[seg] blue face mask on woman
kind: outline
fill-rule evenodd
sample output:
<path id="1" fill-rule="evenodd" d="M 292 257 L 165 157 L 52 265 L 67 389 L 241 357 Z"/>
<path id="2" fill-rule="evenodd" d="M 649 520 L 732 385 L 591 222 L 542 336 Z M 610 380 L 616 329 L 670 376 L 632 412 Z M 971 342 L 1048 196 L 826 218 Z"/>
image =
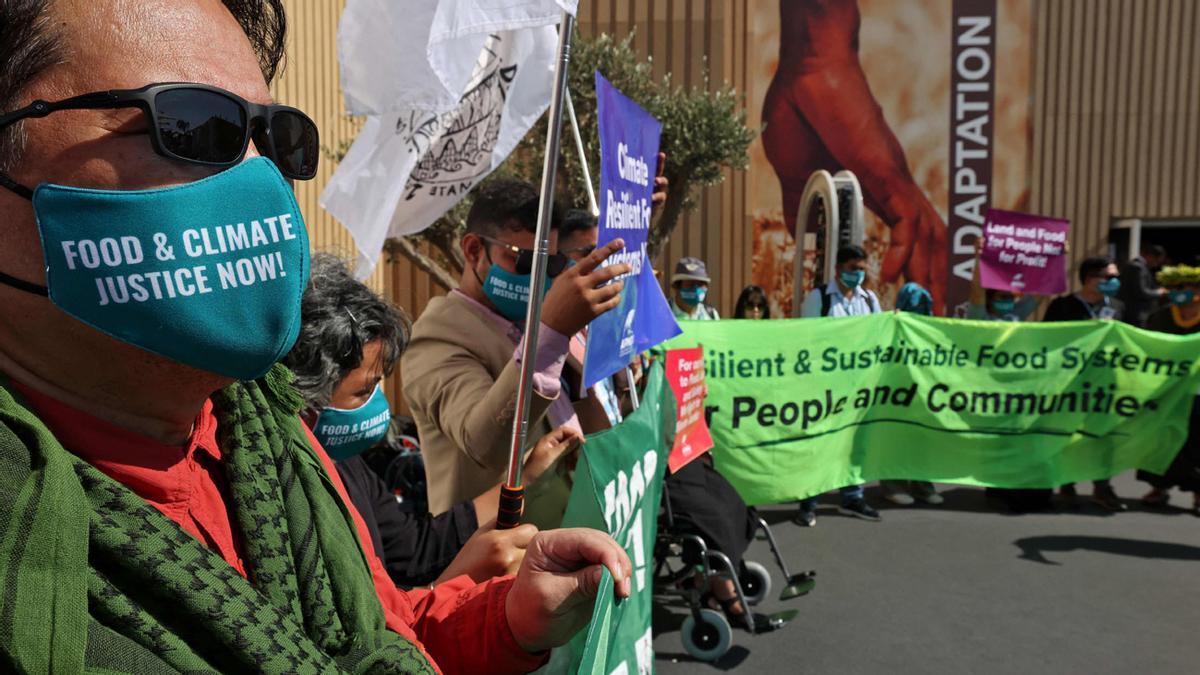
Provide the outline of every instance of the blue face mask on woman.
<path id="1" fill-rule="evenodd" d="M 272 161 L 259 156 L 197 182 L 157 189 L 128 191 L 89 189 L 42 183 L 31 196 L 42 244 L 48 286 L 44 287 L 0 274 L 0 282 L 35 294 L 46 295 L 63 312 L 109 336 L 192 367 L 244 380 L 261 376 L 293 346 L 300 328 L 300 302 L 309 275 L 309 246 L 305 225 L 292 190 Z"/>
<path id="2" fill-rule="evenodd" d="M 1191 289 L 1177 289 L 1170 291 L 1169 296 L 1170 302 L 1174 305 L 1182 307 L 1193 303 L 1195 296 L 1195 292 Z"/>
<path id="3" fill-rule="evenodd" d="M 380 383 L 370 398 L 362 405 L 354 409 L 325 408 L 320 414 L 313 428 L 313 434 L 333 460 L 344 460 L 355 456 L 369 449 L 385 437 L 390 424 L 391 416 L 389 405 Z"/>

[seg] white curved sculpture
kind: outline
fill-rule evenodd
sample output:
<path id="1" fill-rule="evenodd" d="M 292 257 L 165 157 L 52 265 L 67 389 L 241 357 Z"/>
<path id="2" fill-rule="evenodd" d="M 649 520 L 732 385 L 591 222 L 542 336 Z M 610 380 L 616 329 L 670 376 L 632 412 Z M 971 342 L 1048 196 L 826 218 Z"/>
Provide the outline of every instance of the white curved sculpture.
<path id="1" fill-rule="evenodd" d="M 816 287 L 824 285 L 835 273 L 837 249 L 841 246 L 849 244 L 861 245 L 865 238 L 865 225 L 862 192 L 858 180 L 851 171 L 843 170 L 834 175 L 823 169 L 813 173 L 806 184 L 797 215 L 797 235 L 793 282 L 793 316 L 799 316 L 805 293 L 803 270 L 806 257 L 809 249 L 816 249 L 816 271 L 814 281 Z M 815 213 L 818 231 L 807 233 L 806 228 Z"/>

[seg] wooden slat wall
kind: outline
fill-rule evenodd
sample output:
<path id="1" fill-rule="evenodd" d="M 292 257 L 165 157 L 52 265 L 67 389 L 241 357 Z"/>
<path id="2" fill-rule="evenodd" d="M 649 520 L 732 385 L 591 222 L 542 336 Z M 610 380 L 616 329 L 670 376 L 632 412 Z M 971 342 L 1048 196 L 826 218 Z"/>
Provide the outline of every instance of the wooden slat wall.
<path id="1" fill-rule="evenodd" d="M 1200 48 L 1195 37 L 1200 31 L 1200 4 L 1194 0 L 1039 0 L 1036 4 L 1036 62 L 1035 67 L 1031 203 L 1033 211 L 1072 220 L 1074 259 L 1106 253 L 1111 223 L 1122 218 L 1200 219 Z"/>
<path id="2" fill-rule="evenodd" d="M 354 138 L 359 125 L 346 116 L 339 84 L 336 38 L 337 23 L 346 0 L 327 0 L 320 2 L 301 0 L 284 0 L 289 26 L 287 56 L 284 69 L 271 87 L 277 101 L 302 109 L 312 117 L 320 129 L 322 147 L 333 150 L 342 142 Z M 353 241 L 348 231 L 319 206 L 318 197 L 333 172 L 334 163 L 323 156 L 315 180 L 296 183 L 297 198 L 305 217 L 314 250 L 353 254 Z M 382 289 L 382 275 L 378 273 L 371 281 L 375 289 Z"/>

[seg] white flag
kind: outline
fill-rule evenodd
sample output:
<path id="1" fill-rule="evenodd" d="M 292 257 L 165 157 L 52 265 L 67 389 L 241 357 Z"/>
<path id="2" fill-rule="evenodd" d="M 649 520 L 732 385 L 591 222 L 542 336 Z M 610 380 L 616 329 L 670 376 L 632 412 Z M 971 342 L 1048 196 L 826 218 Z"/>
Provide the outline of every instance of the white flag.
<path id="1" fill-rule="evenodd" d="M 338 35 L 342 83 L 349 112 L 367 116 L 366 123 L 320 198 L 321 205 L 350 229 L 359 251 L 358 275 L 364 279 L 375 266 L 386 238 L 421 232 L 461 200 L 467 192 L 499 165 L 547 108 L 552 95 L 557 29 L 563 11 L 576 12 L 577 0 L 451 0 L 404 2 L 397 0 L 350 0 L 342 17 Z"/>

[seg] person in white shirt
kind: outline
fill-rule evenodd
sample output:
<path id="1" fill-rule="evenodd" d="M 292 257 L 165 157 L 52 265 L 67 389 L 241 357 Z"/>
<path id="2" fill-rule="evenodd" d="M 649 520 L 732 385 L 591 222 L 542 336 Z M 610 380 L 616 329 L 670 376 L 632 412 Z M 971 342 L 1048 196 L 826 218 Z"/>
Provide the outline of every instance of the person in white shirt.
<path id="1" fill-rule="evenodd" d="M 836 317 L 857 316 L 882 312 L 877 294 L 863 287 L 866 278 L 867 258 L 865 250 L 855 245 L 841 247 L 837 253 L 835 278 L 823 287 L 813 289 L 802 304 L 801 317 Z M 841 502 L 838 511 L 843 514 L 871 521 L 881 521 L 879 513 L 866 502 L 862 485 L 852 485 L 840 488 Z M 817 499 L 814 495 L 801 501 L 799 512 L 794 521 L 799 525 L 811 527 L 816 523 L 815 511 Z"/>

